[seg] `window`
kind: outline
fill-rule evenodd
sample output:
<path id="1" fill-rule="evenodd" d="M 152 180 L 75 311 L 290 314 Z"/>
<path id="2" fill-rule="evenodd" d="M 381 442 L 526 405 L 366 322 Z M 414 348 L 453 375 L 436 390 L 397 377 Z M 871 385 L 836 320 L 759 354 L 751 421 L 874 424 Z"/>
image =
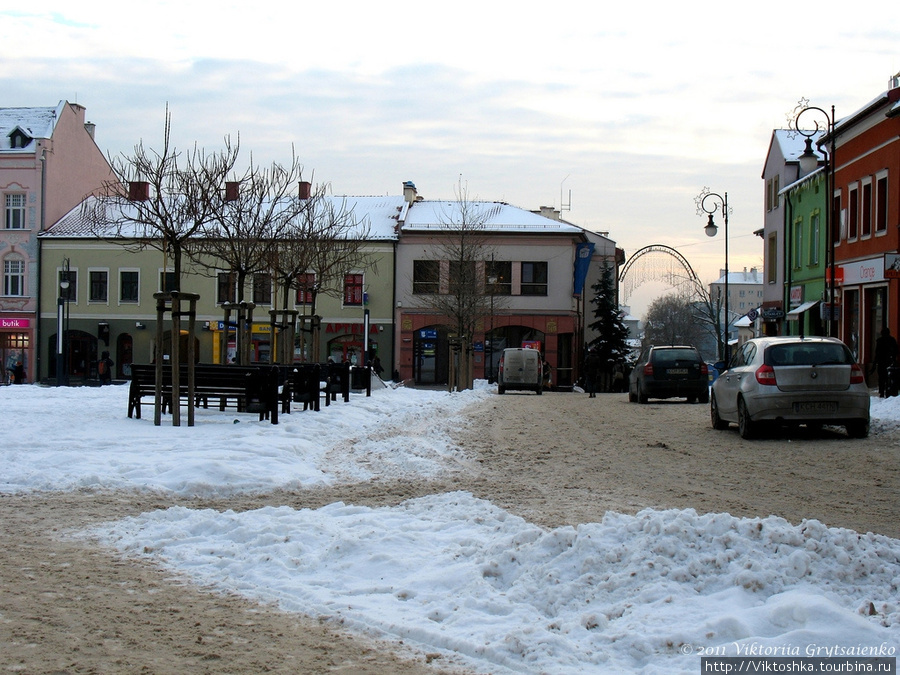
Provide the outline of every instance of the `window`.
<path id="1" fill-rule="evenodd" d="M 363 274 L 350 274 L 344 275 L 344 283 L 343 304 L 346 306 L 362 306 L 364 301 L 363 284 Z"/>
<path id="2" fill-rule="evenodd" d="M 89 294 L 88 303 L 108 303 L 108 270 L 89 270 Z"/>
<path id="3" fill-rule="evenodd" d="M 316 277 L 315 273 L 305 273 L 297 275 L 297 288 L 296 305 L 312 305 L 315 301 L 315 295 L 317 290 Z"/>
<path id="4" fill-rule="evenodd" d="M 862 237 L 867 237 L 871 236 L 872 230 L 872 184 L 870 180 L 862 184 L 862 202 L 860 206 L 860 233 Z"/>
<path id="5" fill-rule="evenodd" d="M 77 270 L 67 270 L 60 269 L 58 272 L 58 279 L 59 297 L 70 302 L 77 302 Z M 68 287 L 64 290 L 61 285 L 64 280 L 68 280 Z"/>
<path id="6" fill-rule="evenodd" d="M 485 293 L 492 295 L 511 295 L 512 291 L 511 278 L 511 263 L 507 261 L 488 261 L 485 265 Z"/>
<path id="7" fill-rule="evenodd" d="M 25 195 L 18 193 L 9 193 L 5 195 L 5 227 L 8 229 L 25 229 Z"/>
<path id="8" fill-rule="evenodd" d="M 221 304 L 227 302 L 236 302 L 235 275 L 231 272 L 221 272 L 217 274 L 217 304 Z"/>
<path id="9" fill-rule="evenodd" d="M 774 284 L 777 280 L 777 269 L 778 265 L 777 254 L 777 235 L 773 233 L 768 236 L 765 260 L 766 266 L 766 279 L 767 283 Z"/>
<path id="10" fill-rule="evenodd" d="M 803 238 L 803 232 L 802 219 L 799 219 L 794 222 L 792 234 L 793 241 L 791 243 L 791 256 L 792 266 L 794 269 L 798 269 L 802 266 Z"/>
<path id="11" fill-rule="evenodd" d="M 162 292 L 168 293 L 175 290 L 178 290 L 178 286 L 176 276 L 174 271 L 166 271 L 160 270 L 159 283 L 159 287 Z"/>
<path id="12" fill-rule="evenodd" d="M 809 245 L 808 264 L 815 267 L 819 262 L 819 251 L 821 239 L 820 228 L 820 213 L 815 213 L 811 215 Z"/>
<path id="13" fill-rule="evenodd" d="M 521 262 L 521 269 L 522 274 L 521 285 L 521 295 L 542 295 L 546 296 L 548 292 L 548 266 L 547 262 Z"/>
<path id="14" fill-rule="evenodd" d="M 859 216 L 859 188 L 855 185 L 850 187 L 849 192 L 848 203 L 847 226 L 848 226 L 847 235 L 847 240 L 854 240 L 858 238 Z"/>
<path id="15" fill-rule="evenodd" d="M 3 296 L 25 296 L 25 264 L 24 260 L 13 258 L 9 258 L 4 261 L 3 292 Z"/>
<path id="16" fill-rule="evenodd" d="M 832 241 L 835 245 L 839 245 L 841 238 L 843 221 L 844 215 L 841 209 L 841 193 L 838 189 L 833 195 L 832 210 L 833 216 L 831 226 L 831 235 Z"/>
<path id="17" fill-rule="evenodd" d="M 766 208 L 768 212 L 776 209 L 779 207 L 780 175 L 777 175 L 772 178 L 768 179 L 766 183 Z"/>
<path id="18" fill-rule="evenodd" d="M 413 294 L 435 294 L 439 293 L 440 287 L 440 262 L 433 260 L 415 260 L 413 263 Z"/>
<path id="19" fill-rule="evenodd" d="M 135 303 L 139 303 L 139 272 L 135 270 L 120 270 L 119 277 L 119 302 L 124 304 Z"/>
<path id="20" fill-rule="evenodd" d="M 887 232 L 887 209 L 888 187 L 888 179 L 886 174 L 877 175 L 876 181 L 875 196 L 875 230 L 876 234 Z"/>
<path id="21" fill-rule="evenodd" d="M 270 275 L 265 273 L 257 273 L 253 275 L 253 302 L 258 305 L 272 305 L 272 281 Z"/>

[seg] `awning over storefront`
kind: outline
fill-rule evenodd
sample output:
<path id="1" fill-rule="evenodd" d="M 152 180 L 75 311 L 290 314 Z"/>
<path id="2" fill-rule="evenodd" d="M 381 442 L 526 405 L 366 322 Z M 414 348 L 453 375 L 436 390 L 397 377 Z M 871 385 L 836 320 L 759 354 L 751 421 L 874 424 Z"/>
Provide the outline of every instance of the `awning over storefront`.
<path id="1" fill-rule="evenodd" d="M 804 303 L 795 308 L 791 310 L 787 313 L 787 320 L 798 320 L 801 314 L 818 305 L 820 302 L 819 300 L 815 300 Z"/>

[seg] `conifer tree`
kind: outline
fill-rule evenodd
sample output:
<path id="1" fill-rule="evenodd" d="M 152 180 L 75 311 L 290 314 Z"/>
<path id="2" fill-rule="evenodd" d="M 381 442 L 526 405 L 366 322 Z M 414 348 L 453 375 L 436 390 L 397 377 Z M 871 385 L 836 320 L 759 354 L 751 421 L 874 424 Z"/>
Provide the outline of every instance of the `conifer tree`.
<path id="1" fill-rule="evenodd" d="M 628 333 L 628 328 L 624 322 L 618 303 L 617 293 L 613 278 L 613 268 L 606 264 L 603 269 L 601 276 L 591 287 L 595 294 L 590 301 L 594 306 L 593 315 L 595 319 L 588 327 L 597 335 L 588 345 L 597 352 L 601 364 L 618 363 L 624 361 L 629 351 L 627 343 Z"/>

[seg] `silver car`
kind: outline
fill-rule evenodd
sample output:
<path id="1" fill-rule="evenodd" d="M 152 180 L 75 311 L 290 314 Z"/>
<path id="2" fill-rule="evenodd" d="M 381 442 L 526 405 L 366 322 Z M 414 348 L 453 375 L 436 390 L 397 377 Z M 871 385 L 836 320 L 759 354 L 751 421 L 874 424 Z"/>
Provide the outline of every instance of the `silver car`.
<path id="1" fill-rule="evenodd" d="M 869 434 L 870 395 L 863 372 L 844 343 L 835 338 L 782 336 L 750 339 L 738 348 L 729 366 L 713 383 L 710 404 L 711 424 L 717 430 L 727 429 L 730 423 L 737 423 L 741 437 L 752 438 L 763 425 L 790 424 L 805 424 L 809 426 L 844 425 L 850 437 L 861 438 Z"/>

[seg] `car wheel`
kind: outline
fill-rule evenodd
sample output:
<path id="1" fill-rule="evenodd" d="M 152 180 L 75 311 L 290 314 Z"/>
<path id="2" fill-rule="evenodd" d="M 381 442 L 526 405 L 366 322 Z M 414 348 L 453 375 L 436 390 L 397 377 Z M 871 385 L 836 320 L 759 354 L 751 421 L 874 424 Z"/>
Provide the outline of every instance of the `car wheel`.
<path id="1" fill-rule="evenodd" d="M 756 423 L 753 422 L 750 415 L 743 397 L 738 400 L 738 422 L 739 432 L 742 438 L 746 439 L 750 439 L 754 437 L 756 432 Z"/>
<path id="2" fill-rule="evenodd" d="M 717 430 L 724 430 L 729 427 L 729 423 L 721 418 L 719 415 L 717 400 L 714 394 L 710 400 L 710 414 L 712 427 Z"/>
<path id="3" fill-rule="evenodd" d="M 846 430 L 850 438 L 866 438 L 869 433 L 869 422 L 866 420 L 857 420 L 846 424 Z"/>
<path id="4" fill-rule="evenodd" d="M 638 387 L 637 398 L 639 403 L 642 404 L 647 404 L 648 402 L 648 398 L 643 392 L 642 388 L 640 386 Z"/>
<path id="5" fill-rule="evenodd" d="M 689 404 L 694 404 L 697 402 L 697 398 L 694 396 L 687 396 L 685 401 Z"/>
<path id="6" fill-rule="evenodd" d="M 709 389 L 707 387 L 700 395 L 698 400 L 702 403 L 704 404 L 709 403 L 710 399 Z"/>
<path id="7" fill-rule="evenodd" d="M 505 387 L 502 386 L 498 386 L 498 394 L 503 395 L 505 392 Z"/>

